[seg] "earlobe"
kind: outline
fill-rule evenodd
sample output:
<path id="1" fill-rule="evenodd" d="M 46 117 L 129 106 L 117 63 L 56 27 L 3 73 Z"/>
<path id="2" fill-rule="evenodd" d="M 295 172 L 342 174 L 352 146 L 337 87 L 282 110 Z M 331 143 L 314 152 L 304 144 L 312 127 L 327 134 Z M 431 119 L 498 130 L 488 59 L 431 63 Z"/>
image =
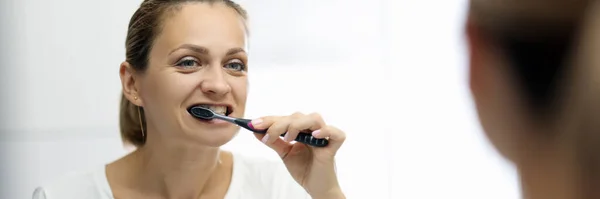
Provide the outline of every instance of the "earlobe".
<path id="1" fill-rule="evenodd" d="M 139 94 L 139 89 L 137 88 L 136 79 L 137 77 L 135 73 L 135 69 L 127 62 L 122 62 L 120 66 L 120 70 L 119 70 L 122 86 L 122 90 L 123 94 L 131 103 L 136 105 L 137 106 L 143 106 L 143 102 Z"/>

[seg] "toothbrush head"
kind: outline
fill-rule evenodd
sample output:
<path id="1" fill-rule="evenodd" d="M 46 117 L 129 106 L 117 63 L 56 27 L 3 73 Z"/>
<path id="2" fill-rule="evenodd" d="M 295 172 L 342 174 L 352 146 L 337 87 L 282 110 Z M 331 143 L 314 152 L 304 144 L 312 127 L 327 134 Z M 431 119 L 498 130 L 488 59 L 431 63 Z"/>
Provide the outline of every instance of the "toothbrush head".
<path id="1" fill-rule="evenodd" d="M 211 110 L 207 108 L 199 106 L 193 106 L 187 110 L 193 116 L 200 119 L 209 120 L 213 119 L 215 117 L 215 113 Z"/>

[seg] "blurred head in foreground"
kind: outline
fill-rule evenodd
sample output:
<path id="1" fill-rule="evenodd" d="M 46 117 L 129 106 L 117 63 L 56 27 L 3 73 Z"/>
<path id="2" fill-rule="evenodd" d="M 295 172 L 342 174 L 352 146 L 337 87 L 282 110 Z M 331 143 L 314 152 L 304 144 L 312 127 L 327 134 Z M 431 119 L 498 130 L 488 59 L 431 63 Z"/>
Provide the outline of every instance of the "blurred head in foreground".
<path id="1" fill-rule="evenodd" d="M 534 199 L 571 198 L 569 199 L 600 198 L 600 36 L 600 0 L 470 0 L 466 29 L 469 47 L 470 65 L 470 86 L 482 126 L 489 140 L 503 156 L 515 164 L 519 173 L 524 198 Z"/>

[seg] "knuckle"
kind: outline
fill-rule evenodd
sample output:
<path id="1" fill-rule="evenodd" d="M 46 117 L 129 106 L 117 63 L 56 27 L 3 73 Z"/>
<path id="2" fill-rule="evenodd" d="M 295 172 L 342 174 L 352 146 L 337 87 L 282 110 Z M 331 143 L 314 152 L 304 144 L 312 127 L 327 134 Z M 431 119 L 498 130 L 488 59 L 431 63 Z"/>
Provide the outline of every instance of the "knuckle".
<path id="1" fill-rule="evenodd" d="M 321 121 L 323 120 L 323 116 L 322 118 L 321 114 L 314 112 L 316 113 L 313 113 L 309 114 L 309 118 L 310 117 L 313 119 Z"/>
<path id="2" fill-rule="evenodd" d="M 347 136 L 346 135 L 346 134 L 340 131 L 339 135 L 340 139 L 339 137 L 340 140 L 345 140 Z"/>
<path id="3" fill-rule="evenodd" d="M 340 130 L 335 127 L 336 126 L 328 125 L 327 125 L 326 128 L 330 131 L 338 131 Z"/>
<path id="4" fill-rule="evenodd" d="M 299 123 L 292 122 L 289 126 L 288 128 L 288 132 L 289 131 L 301 130 L 298 128 L 301 128 Z"/>
<path id="5" fill-rule="evenodd" d="M 304 114 L 300 112 L 294 112 L 291 116 L 296 118 L 304 116 Z"/>
<path id="6" fill-rule="evenodd" d="M 279 118 L 278 116 L 267 116 L 260 118 L 262 119 L 264 123 L 271 123 L 271 124 L 276 122 Z"/>

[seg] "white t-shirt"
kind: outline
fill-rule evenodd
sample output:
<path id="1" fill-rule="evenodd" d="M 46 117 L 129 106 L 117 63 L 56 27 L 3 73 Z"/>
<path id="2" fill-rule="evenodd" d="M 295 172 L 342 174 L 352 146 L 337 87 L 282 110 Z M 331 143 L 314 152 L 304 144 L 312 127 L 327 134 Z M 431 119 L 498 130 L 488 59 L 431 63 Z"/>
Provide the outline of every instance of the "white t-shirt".
<path id="1" fill-rule="evenodd" d="M 310 195 L 291 177 L 283 163 L 264 159 L 246 157 L 239 154 L 233 154 L 233 171 L 230 185 L 224 199 L 311 199 Z M 104 165 L 102 167 L 92 172 L 78 173 L 68 175 L 60 179 L 49 185 L 40 187 L 35 190 L 33 194 L 33 199 L 114 199 L 114 198 L 107 179 Z"/>

